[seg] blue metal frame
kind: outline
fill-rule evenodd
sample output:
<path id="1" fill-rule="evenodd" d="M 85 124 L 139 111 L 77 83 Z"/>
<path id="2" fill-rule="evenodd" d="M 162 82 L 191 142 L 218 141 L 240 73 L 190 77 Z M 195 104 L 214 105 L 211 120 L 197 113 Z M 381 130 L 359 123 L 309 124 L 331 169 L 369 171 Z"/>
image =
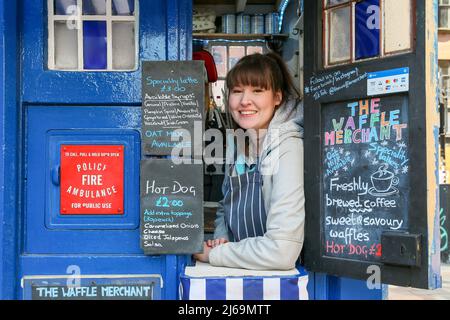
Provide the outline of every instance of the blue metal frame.
<path id="1" fill-rule="evenodd" d="M 0 1 L 0 34 L 1 38 L 0 53 L 0 77 L 2 84 L 0 88 L 0 115 L 1 119 L 0 142 L 0 220 L 0 299 L 14 299 L 16 295 L 17 285 L 16 275 L 17 271 L 17 261 L 19 225 L 18 220 L 20 209 L 19 184 L 20 170 L 19 142 L 21 138 L 18 93 L 19 82 L 18 71 L 19 34 L 17 23 L 18 3 L 14 1 Z"/>

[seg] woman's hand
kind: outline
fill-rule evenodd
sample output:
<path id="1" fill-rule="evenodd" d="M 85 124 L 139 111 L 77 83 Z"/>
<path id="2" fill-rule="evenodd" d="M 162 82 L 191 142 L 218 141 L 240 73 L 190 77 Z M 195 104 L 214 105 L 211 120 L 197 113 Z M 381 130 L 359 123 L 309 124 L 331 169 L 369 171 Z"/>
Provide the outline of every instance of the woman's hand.
<path id="1" fill-rule="evenodd" d="M 209 254 L 212 248 L 212 247 L 207 244 L 207 242 L 204 242 L 203 253 L 194 254 L 193 256 L 194 258 L 195 259 L 202 262 L 209 262 Z"/>
<path id="2" fill-rule="evenodd" d="M 224 244 L 228 242 L 228 240 L 224 238 L 220 238 L 216 239 L 210 240 L 207 241 L 207 245 L 211 247 L 212 248 L 214 248 L 222 244 Z"/>

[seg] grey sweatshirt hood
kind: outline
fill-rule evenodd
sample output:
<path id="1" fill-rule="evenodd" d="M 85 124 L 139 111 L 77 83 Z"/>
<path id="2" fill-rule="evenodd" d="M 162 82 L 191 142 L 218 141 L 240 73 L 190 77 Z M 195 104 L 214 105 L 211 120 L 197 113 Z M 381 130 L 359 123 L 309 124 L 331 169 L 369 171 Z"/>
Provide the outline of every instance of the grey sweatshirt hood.
<path id="1" fill-rule="evenodd" d="M 264 140 L 262 150 L 262 159 L 278 146 L 281 142 L 290 137 L 303 138 L 304 131 L 303 126 L 303 100 L 289 99 L 285 103 L 278 108 L 275 113 L 273 118 L 270 123 L 267 134 Z"/>
<path id="2" fill-rule="evenodd" d="M 264 138 L 262 146 L 262 151 L 260 155 L 260 161 L 264 160 L 272 151 L 276 150 L 282 142 L 291 137 L 299 138 L 303 138 L 304 129 L 303 128 L 303 102 L 300 100 L 292 99 L 288 99 L 276 110 L 267 130 L 266 136 Z M 228 135 L 227 138 L 227 163 L 234 163 L 229 161 L 234 159 L 234 152 L 235 144 L 233 135 Z M 256 159 L 250 155 L 249 157 L 246 157 L 245 161 L 249 164 L 255 163 Z M 242 149 L 237 153 L 243 154 Z"/>

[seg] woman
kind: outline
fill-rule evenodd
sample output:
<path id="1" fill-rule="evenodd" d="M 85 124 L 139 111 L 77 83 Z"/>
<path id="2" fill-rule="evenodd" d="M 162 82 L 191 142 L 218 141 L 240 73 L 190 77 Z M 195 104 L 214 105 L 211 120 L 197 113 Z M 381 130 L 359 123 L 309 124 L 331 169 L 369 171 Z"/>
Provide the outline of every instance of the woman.
<path id="1" fill-rule="evenodd" d="M 197 260 L 210 263 L 210 265 L 259 270 L 286 270 L 294 268 L 302 248 L 304 236 L 304 217 L 303 150 L 303 112 L 302 107 L 298 102 L 299 96 L 284 62 L 278 55 L 270 53 L 265 55 L 255 54 L 243 57 L 228 73 L 226 82 L 229 89 L 228 108 L 237 126 L 245 131 L 250 137 L 250 142 L 241 147 L 234 148 L 237 161 L 229 167 L 224 179 L 222 190 L 224 197 L 219 203 L 214 240 L 205 241 L 203 253 L 194 255 Z M 234 147 L 228 143 L 228 148 Z"/>

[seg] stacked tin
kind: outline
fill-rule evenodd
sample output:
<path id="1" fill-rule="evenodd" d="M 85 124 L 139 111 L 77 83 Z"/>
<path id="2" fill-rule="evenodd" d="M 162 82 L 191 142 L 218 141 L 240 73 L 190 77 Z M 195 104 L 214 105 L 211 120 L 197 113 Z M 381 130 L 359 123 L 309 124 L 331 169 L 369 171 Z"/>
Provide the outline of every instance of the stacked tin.
<path id="1" fill-rule="evenodd" d="M 265 33 L 270 34 L 274 34 L 279 33 L 279 14 L 275 12 L 271 13 L 269 13 L 265 15 Z"/>
<path id="2" fill-rule="evenodd" d="M 236 33 L 236 16 L 233 14 L 227 14 L 222 16 L 222 31 L 223 33 L 232 34 Z"/>
<path id="3" fill-rule="evenodd" d="M 252 15 L 246 14 L 241 13 L 237 15 L 233 14 L 228 14 L 222 15 L 222 32 L 228 34 L 232 34 L 236 33 L 241 34 L 274 34 L 279 33 L 279 14 L 275 12 L 264 14 L 256 14 Z"/>
<path id="4" fill-rule="evenodd" d="M 251 30 L 250 23 L 250 19 L 251 21 L 250 15 L 241 13 L 236 16 L 236 33 L 241 34 L 249 34 Z"/>
<path id="5" fill-rule="evenodd" d="M 264 34 L 264 15 L 262 14 L 256 14 L 251 16 L 251 33 L 254 34 Z"/>

